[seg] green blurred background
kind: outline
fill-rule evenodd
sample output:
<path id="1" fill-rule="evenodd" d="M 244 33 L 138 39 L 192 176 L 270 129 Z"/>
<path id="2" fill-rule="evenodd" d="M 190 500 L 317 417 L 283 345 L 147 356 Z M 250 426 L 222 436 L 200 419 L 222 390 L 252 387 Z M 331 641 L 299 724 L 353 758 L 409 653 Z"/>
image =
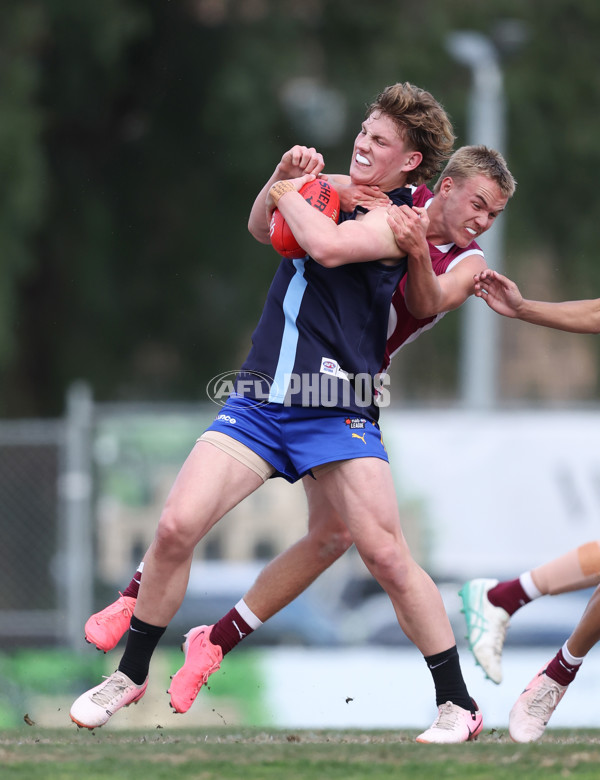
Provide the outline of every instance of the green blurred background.
<path id="1" fill-rule="evenodd" d="M 315 146 L 325 155 L 327 172 L 347 171 L 353 141 L 367 105 L 387 84 L 408 80 L 433 92 L 453 118 L 458 146 L 470 142 L 470 103 L 474 75 L 449 52 L 450 35 L 459 30 L 483 34 L 498 56 L 506 102 L 505 154 L 519 187 L 503 218 L 503 266 L 529 297 L 558 299 L 600 296 L 597 232 L 600 221 L 600 47 L 600 4 L 595 0 L 420 0 L 371 0 L 370 4 L 309 0 L 1 0 L 0 19 L 0 523 L 2 530 L 1 592 L 0 727 L 18 726 L 26 713 L 38 722 L 68 722 L 68 702 L 116 661 L 81 646 L 76 653 L 53 645 L 80 635 L 86 606 L 103 607 L 125 583 L 145 547 L 133 544 L 123 572 L 102 578 L 97 556 L 102 500 L 115 491 L 131 514 L 136 509 L 151 534 L 163 493 L 144 471 L 155 451 L 170 454 L 170 438 L 160 435 L 151 449 L 131 452 L 111 430 L 98 437 L 99 411 L 80 451 L 91 475 L 86 495 L 72 495 L 73 510 L 64 512 L 65 430 L 62 421 L 69 390 L 82 379 L 97 404 L 204 403 L 209 379 L 241 365 L 278 259 L 271 249 L 255 243 L 247 232 L 247 218 L 254 197 L 286 149 L 297 143 Z M 503 402 L 597 406 L 599 340 L 502 320 L 498 397 Z M 394 405 L 451 405 L 460 399 L 461 314 L 455 314 L 395 358 L 392 374 Z M 242 695 L 239 722 L 261 722 L 265 684 L 251 653 L 232 657 L 221 690 L 228 697 L 230 682 Z M 159 691 L 181 659 L 171 647 L 160 656 Z M 215 703 L 206 704 L 208 716 L 219 725 L 223 708 L 215 685 Z M 185 425 L 185 447 L 201 429 Z M 537 512 L 516 505 L 530 524 Z M 117 409 L 114 430 L 126 429 Z M 68 599 L 81 596 L 76 611 Z M 515 691 L 526 680 L 519 671 Z"/>
<path id="2" fill-rule="evenodd" d="M 500 57 L 507 103 L 507 157 L 520 186 L 506 216 L 506 268 L 532 297 L 595 297 L 600 291 L 596 228 L 600 222 L 600 111 L 600 5 L 594 0 L 497 0 L 492 4 L 469 0 L 374 0 L 368 4 L 310 0 L 106 0 L 98 4 L 73 0 L 3 0 L 0 20 L 0 417 L 51 416 L 62 413 L 66 389 L 76 378 L 89 382 L 97 401 L 202 399 L 208 378 L 240 365 L 278 257 L 252 240 L 245 227 L 252 199 L 284 151 L 296 142 L 320 148 L 330 171 L 347 171 L 351 144 L 367 103 L 388 83 L 408 80 L 430 90 L 445 105 L 455 124 L 458 145 L 468 142 L 468 104 L 472 73 L 448 54 L 448 35 L 455 30 L 480 31 L 494 44 Z M 419 343 L 419 356 L 407 348 L 398 362 L 404 400 L 453 400 L 457 391 L 458 316 Z M 565 384 L 540 366 L 544 381 L 523 382 L 507 363 L 502 374 L 502 395 L 508 398 L 587 400 L 597 398 L 597 345 L 588 339 L 582 358 L 588 369 Z"/>

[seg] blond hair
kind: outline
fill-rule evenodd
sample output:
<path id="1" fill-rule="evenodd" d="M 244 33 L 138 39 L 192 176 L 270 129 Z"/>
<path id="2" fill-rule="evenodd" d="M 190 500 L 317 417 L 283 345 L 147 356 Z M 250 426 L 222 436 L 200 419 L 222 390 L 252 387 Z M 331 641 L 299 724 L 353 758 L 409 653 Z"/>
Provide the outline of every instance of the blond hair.
<path id="1" fill-rule="evenodd" d="M 435 185 L 434 193 L 439 192 L 442 180 L 448 176 L 457 181 L 473 178 L 478 175 L 483 175 L 495 182 L 499 188 L 503 196 L 509 198 L 514 194 L 516 187 L 516 181 L 510 172 L 502 155 L 497 151 L 482 145 L 472 145 L 461 147 L 453 153 Z"/>
<path id="2" fill-rule="evenodd" d="M 438 172 L 441 166 L 450 156 L 455 138 L 451 122 L 443 107 L 429 92 L 405 82 L 388 86 L 367 109 L 367 117 L 377 111 L 391 118 L 397 126 L 400 135 L 409 146 L 423 155 L 423 159 L 417 168 L 411 172 L 411 182 L 418 184 L 428 181 Z"/>

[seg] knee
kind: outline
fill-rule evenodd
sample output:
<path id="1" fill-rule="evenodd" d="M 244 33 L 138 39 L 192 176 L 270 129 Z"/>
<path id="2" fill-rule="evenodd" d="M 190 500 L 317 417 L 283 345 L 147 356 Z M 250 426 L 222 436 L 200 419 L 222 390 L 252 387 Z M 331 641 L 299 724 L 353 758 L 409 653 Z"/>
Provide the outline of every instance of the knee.
<path id="1" fill-rule="evenodd" d="M 361 552 L 361 556 L 367 567 L 382 587 L 387 590 L 390 585 L 396 589 L 401 588 L 407 581 L 411 567 L 414 562 L 409 553 L 398 545 L 391 543 L 374 547 L 366 552 Z"/>
<path id="2" fill-rule="evenodd" d="M 183 514 L 177 511 L 172 507 L 165 507 L 161 515 L 154 541 L 154 545 L 156 550 L 172 559 L 186 559 L 193 551 L 196 541 L 193 535 L 191 526 Z"/>
<path id="3" fill-rule="evenodd" d="M 311 530 L 308 535 L 314 548 L 316 553 L 321 559 L 333 562 L 343 555 L 352 545 L 353 541 L 348 530 L 342 523 L 338 526 L 315 530 Z"/>

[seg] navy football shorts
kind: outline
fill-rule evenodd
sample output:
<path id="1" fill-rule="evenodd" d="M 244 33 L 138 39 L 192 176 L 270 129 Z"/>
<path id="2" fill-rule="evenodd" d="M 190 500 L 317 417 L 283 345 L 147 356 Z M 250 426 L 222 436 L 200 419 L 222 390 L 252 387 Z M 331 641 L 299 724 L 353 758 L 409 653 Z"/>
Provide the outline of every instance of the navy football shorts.
<path id="1" fill-rule="evenodd" d="M 389 461 L 378 424 L 366 418 L 334 408 L 286 406 L 275 403 L 258 404 L 254 399 L 235 397 L 229 399 L 207 430 L 218 431 L 231 437 L 244 444 L 275 468 L 275 476 L 282 476 L 292 484 L 318 466 L 336 461 L 366 457 L 374 457 Z"/>

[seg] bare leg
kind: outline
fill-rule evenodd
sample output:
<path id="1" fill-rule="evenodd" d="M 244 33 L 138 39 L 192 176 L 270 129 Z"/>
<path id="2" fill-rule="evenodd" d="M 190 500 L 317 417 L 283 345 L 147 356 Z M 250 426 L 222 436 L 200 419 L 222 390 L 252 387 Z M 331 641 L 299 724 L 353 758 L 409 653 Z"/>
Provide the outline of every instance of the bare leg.
<path id="1" fill-rule="evenodd" d="M 600 543 L 596 541 L 591 541 L 567 552 L 561 556 L 531 570 L 530 574 L 534 584 L 541 595 L 556 595 L 562 593 L 586 588 L 600 583 Z"/>
<path id="2" fill-rule="evenodd" d="M 327 568 L 348 549 L 352 542 L 349 532 L 321 487 L 312 477 L 306 477 L 304 481 L 309 507 L 308 533 L 294 545 L 267 564 L 243 599 L 212 627 L 200 626 L 188 632 L 184 646 L 185 664 L 174 676 L 169 690 L 172 707 L 178 712 L 186 712 L 211 674 L 218 670 L 223 657 L 255 629 L 298 596 Z"/>
<path id="3" fill-rule="evenodd" d="M 413 559 L 401 530 L 399 515 L 390 466 L 385 461 L 375 458 L 364 458 L 346 462 L 321 476 L 319 481 L 333 505 L 338 507 L 347 524 L 356 546 L 367 567 L 390 597 L 400 625 L 406 635 L 425 656 L 437 654 L 455 646 L 455 638 L 440 593 L 431 578 Z"/>
<path id="4" fill-rule="evenodd" d="M 567 641 L 567 647 L 572 655 L 580 658 L 586 655 L 591 649 L 600 639 L 600 587 L 597 587 L 591 597 L 581 618 L 573 632 Z"/>
<path id="5" fill-rule="evenodd" d="M 321 488 L 320 483 L 309 476 L 303 480 L 308 502 L 308 533 L 296 543 L 267 564 L 244 597 L 244 601 L 251 611 L 263 622 L 267 620 L 296 598 L 301 593 L 351 546 L 352 540 L 349 531 Z"/>
<path id="6" fill-rule="evenodd" d="M 294 545 L 267 564 L 243 599 L 251 615 L 245 614 L 248 623 L 242 635 L 233 625 L 233 620 L 239 621 L 240 615 L 236 609 L 219 621 L 216 636 L 225 654 L 242 639 L 292 601 L 351 546 L 352 540 L 349 532 L 336 510 L 330 503 L 316 480 L 307 475 L 303 480 L 308 502 L 308 533 Z M 91 616 L 86 623 L 86 640 L 106 652 L 114 648 L 128 628 L 142 576 L 138 571 L 123 594 L 130 597 L 128 601 L 121 598 L 98 613 Z"/>
<path id="7" fill-rule="evenodd" d="M 476 738 L 482 728 L 482 717 L 464 682 L 453 632 L 440 594 L 433 581 L 412 557 L 402 532 L 391 471 L 388 463 L 377 458 L 363 458 L 344 462 L 319 477 L 319 481 L 331 504 L 337 507 L 348 527 L 358 551 L 367 567 L 389 596 L 401 628 L 423 655 L 433 678 L 438 715 L 432 726 L 417 737 L 417 742 L 430 743 L 461 742 Z"/>
<path id="8" fill-rule="evenodd" d="M 482 727 L 481 715 L 466 689 L 460 668 L 455 640 L 440 594 L 432 580 L 413 560 L 402 534 L 389 464 L 374 457 L 340 464 L 330 471 L 318 474 L 317 486 L 307 483 L 310 514 L 309 534 L 266 567 L 244 599 L 244 607 L 250 605 L 254 616 L 267 619 L 304 589 L 348 547 L 352 537 L 366 565 L 389 595 L 403 630 L 422 652 L 431 671 L 435 687 L 438 717 L 432 726 L 417 738 L 423 742 L 458 742 L 476 738 Z M 186 636 L 184 665 L 173 677 L 169 691 L 173 708 L 178 712 L 186 712 L 209 677 L 219 666 L 230 645 L 223 650 L 227 623 L 232 623 L 240 636 L 239 619 L 240 604 L 213 627 L 209 635 L 205 626 L 192 629 Z M 344 518 L 346 533 L 340 523 L 340 517 Z"/>
<path id="9" fill-rule="evenodd" d="M 256 473 L 229 455 L 205 442 L 198 442 L 183 465 L 172 488 L 161 516 L 155 537 L 144 559 L 144 570 L 134 614 L 138 619 L 156 626 L 167 626 L 181 604 L 186 591 L 193 552 L 196 545 L 220 518 L 263 483 Z"/>
<path id="10" fill-rule="evenodd" d="M 74 703 L 70 712 L 71 719 L 80 726 L 91 728 L 104 725 L 115 711 L 141 699 L 146 690 L 151 658 L 163 632 L 182 602 L 187 586 L 192 555 L 196 544 L 222 516 L 264 483 L 261 475 L 226 452 L 206 442 L 199 441 L 183 465 L 172 488 L 161 516 L 154 540 L 145 558 L 143 576 L 128 635 L 126 647 L 117 670 L 102 683 L 81 695 Z"/>
<path id="11" fill-rule="evenodd" d="M 509 730 L 512 740 L 516 742 L 534 742 L 542 736 L 551 717 L 581 667 L 584 657 L 600 639 L 600 587 L 594 591 L 580 620 L 571 635 L 556 655 L 530 682 L 524 689 L 512 708 L 509 718 Z"/>
<path id="12" fill-rule="evenodd" d="M 533 600 L 546 595 L 556 595 L 589 587 L 600 583 L 600 542 L 591 541 L 522 574 L 516 579 L 499 582 L 493 579 L 477 579 L 467 582 L 460 591 L 467 625 L 467 636 L 469 644 L 477 662 L 483 669 L 487 677 L 498 684 L 502 679 L 501 657 L 510 616 Z"/>

